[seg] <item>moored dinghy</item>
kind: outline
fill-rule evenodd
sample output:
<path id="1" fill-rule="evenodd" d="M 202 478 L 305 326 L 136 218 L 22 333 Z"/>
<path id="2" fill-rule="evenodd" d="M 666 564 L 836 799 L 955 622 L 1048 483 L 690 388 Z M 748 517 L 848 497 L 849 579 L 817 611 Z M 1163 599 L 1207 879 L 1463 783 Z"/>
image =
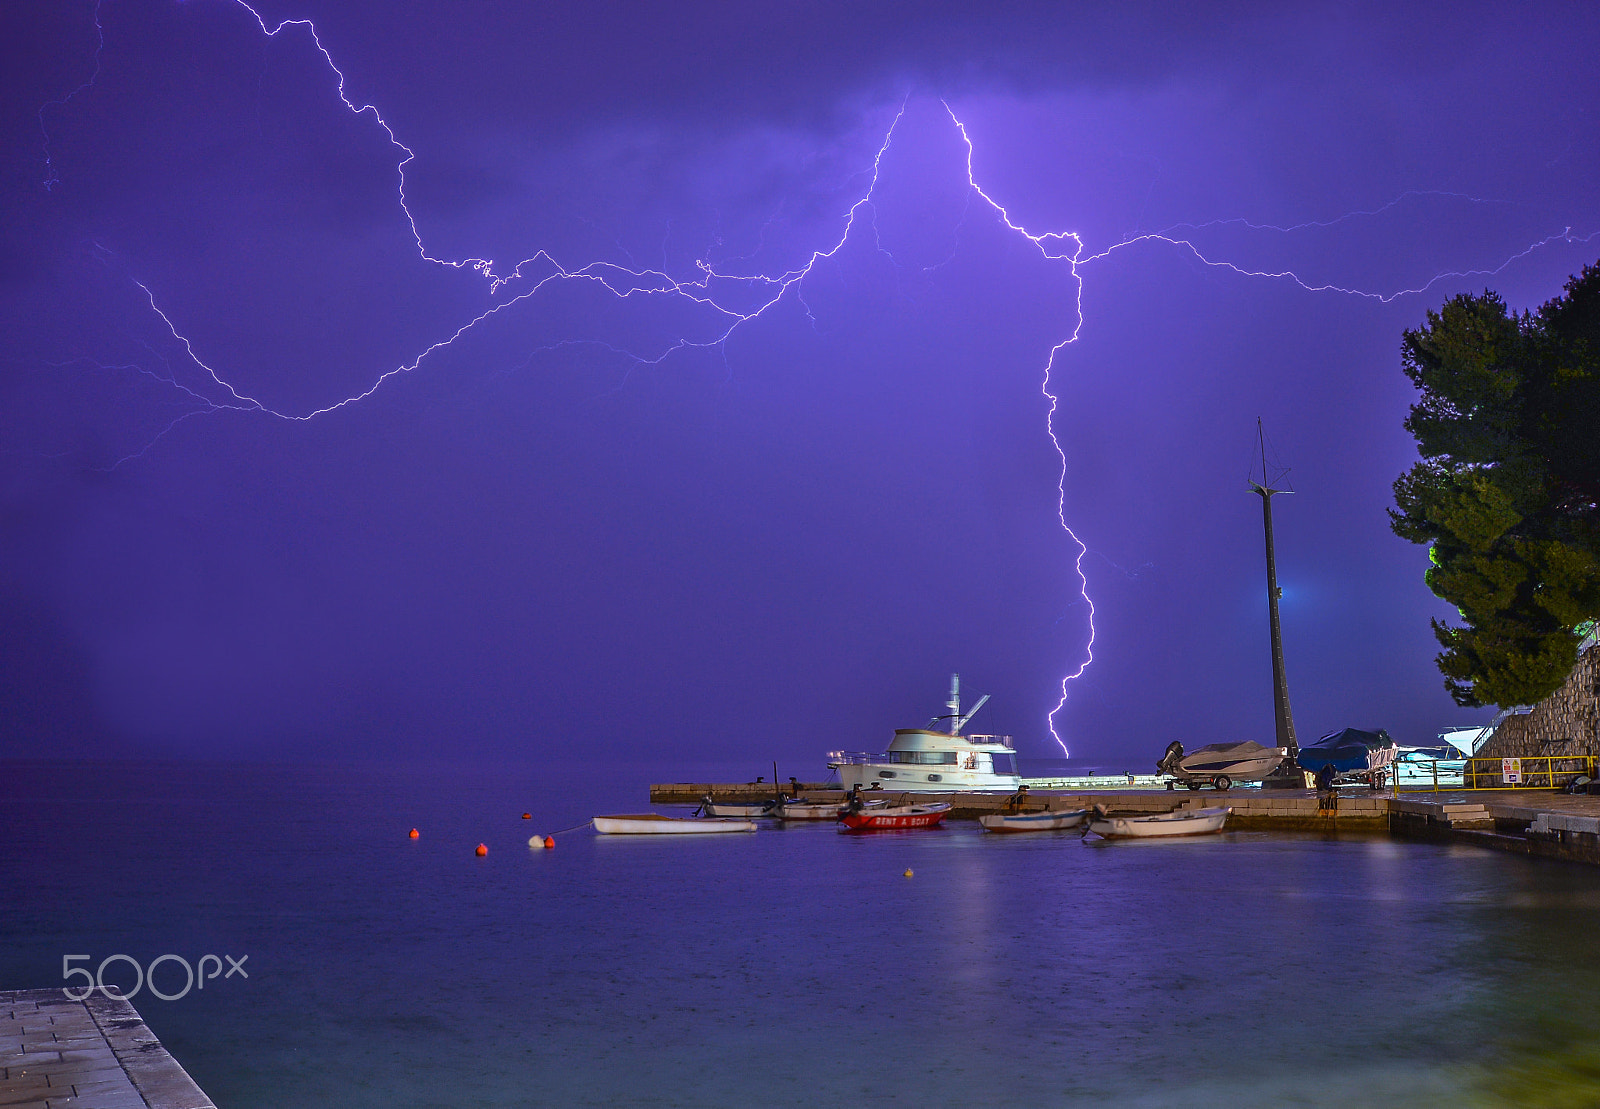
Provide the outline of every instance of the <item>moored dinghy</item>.
<path id="1" fill-rule="evenodd" d="M 837 821 L 847 810 L 847 805 L 838 801 L 785 800 L 770 814 L 783 821 Z M 862 800 L 863 808 L 881 808 L 888 804 L 886 799 Z"/>
<path id="2" fill-rule="evenodd" d="M 1087 808 L 1049 812 L 1023 813 L 994 813 L 980 815 L 979 822 L 986 830 L 994 832 L 1020 832 L 1061 830 L 1075 828 L 1083 823 L 1088 814 Z"/>
<path id="3" fill-rule="evenodd" d="M 1148 838 L 1194 836 L 1221 832 L 1232 807 L 1211 807 L 1144 816 L 1114 816 L 1097 804 L 1088 823 L 1088 830 L 1108 839 L 1121 838 Z"/>
<path id="4" fill-rule="evenodd" d="M 850 805 L 839 819 L 844 826 L 841 831 L 856 832 L 932 827 L 936 826 L 945 818 L 952 806 L 945 802 L 934 803 L 891 805 L 876 807 Z"/>
<path id="5" fill-rule="evenodd" d="M 756 803 L 720 802 L 714 801 L 708 793 L 703 798 L 697 813 L 706 817 L 719 818 L 747 818 L 773 816 L 779 804 L 779 800 L 771 799 Z"/>
<path id="6" fill-rule="evenodd" d="M 619 814 L 594 817 L 592 822 L 597 832 L 603 834 L 693 834 L 751 832 L 757 830 L 754 821 L 739 819 L 707 819 L 671 817 L 653 813 L 643 814 Z"/>

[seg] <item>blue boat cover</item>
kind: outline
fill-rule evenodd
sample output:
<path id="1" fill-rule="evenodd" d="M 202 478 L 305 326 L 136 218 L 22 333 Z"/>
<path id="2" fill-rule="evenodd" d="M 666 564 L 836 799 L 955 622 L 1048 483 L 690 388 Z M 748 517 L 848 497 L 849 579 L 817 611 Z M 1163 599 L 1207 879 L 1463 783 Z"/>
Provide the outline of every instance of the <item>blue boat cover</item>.
<path id="1" fill-rule="evenodd" d="M 1347 728 L 1341 731 L 1324 735 L 1315 745 L 1299 747 L 1298 759 L 1300 766 L 1314 773 L 1330 762 L 1338 774 L 1370 770 L 1373 764 L 1372 751 L 1396 747 L 1395 743 L 1385 730 L 1369 731 Z"/>

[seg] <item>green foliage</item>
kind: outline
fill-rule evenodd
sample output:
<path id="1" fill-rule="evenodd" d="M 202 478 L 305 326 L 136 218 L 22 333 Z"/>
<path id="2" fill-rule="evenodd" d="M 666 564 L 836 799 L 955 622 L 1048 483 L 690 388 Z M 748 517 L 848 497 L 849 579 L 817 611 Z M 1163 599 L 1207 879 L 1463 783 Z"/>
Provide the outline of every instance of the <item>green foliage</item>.
<path id="1" fill-rule="evenodd" d="M 1405 333 L 1402 345 L 1403 370 L 1421 392 L 1405 424 L 1417 440 L 1422 459 L 1395 482 L 1391 527 L 1404 539 L 1430 545 L 1429 588 L 1460 611 L 1463 627 L 1434 622 L 1446 688 L 1462 706 L 1532 704 L 1558 688 L 1575 663 L 1581 628 L 1600 616 L 1600 269 L 1589 265 L 1536 313 L 1511 314 L 1495 293 L 1457 296 L 1428 316 L 1426 326 Z"/>

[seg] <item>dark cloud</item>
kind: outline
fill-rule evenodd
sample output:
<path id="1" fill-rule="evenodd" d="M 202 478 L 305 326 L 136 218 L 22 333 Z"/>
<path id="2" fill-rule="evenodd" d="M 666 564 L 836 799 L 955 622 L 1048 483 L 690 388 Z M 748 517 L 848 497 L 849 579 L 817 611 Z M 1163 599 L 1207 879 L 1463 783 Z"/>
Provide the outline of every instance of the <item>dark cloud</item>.
<path id="1" fill-rule="evenodd" d="M 701 304 L 562 282 L 516 304 L 473 272 L 425 263 L 397 201 L 397 152 L 370 116 L 351 117 L 302 33 L 267 41 L 238 5 L 208 2 L 105 5 L 106 47 L 94 86 L 91 5 L 8 14 L 3 318 L 0 590 L 9 670 L 3 751 L 138 749 L 186 753 L 524 756 L 557 746 L 612 757 L 784 758 L 819 770 L 824 749 L 868 746 L 929 713 L 950 669 L 996 695 L 988 721 L 1042 755 L 1060 677 L 1083 660 L 1089 620 L 1056 508 L 1058 464 L 1040 384 L 1052 348 L 1079 329 L 1080 284 L 965 189 L 966 148 L 936 93 L 970 126 L 977 177 L 1028 228 L 1080 231 L 1090 252 L 1163 227 L 1246 269 L 1385 294 L 1427 284 L 1440 271 L 1486 269 L 1389 302 L 1211 266 L 1169 242 L 1131 246 L 1081 267 L 1082 334 L 1054 362 L 1068 519 L 1091 550 L 1083 564 L 1097 608 L 1096 658 L 1060 719 L 1077 753 L 1138 765 L 1172 732 L 1256 735 L 1269 711 L 1257 506 L 1242 485 L 1255 416 L 1264 415 L 1302 491 L 1279 514 L 1290 676 L 1304 731 L 1379 724 L 1411 740 L 1456 719 L 1433 670 L 1421 555 L 1386 532 L 1387 482 L 1409 462 L 1397 336 L 1453 291 L 1493 284 L 1519 305 L 1545 300 L 1600 244 L 1555 244 L 1506 261 L 1561 229 L 1597 230 L 1592 16 L 1577 8 L 1390 7 L 950 5 L 279 5 L 268 18 L 315 16 L 357 102 L 376 102 L 418 158 L 407 169 L 418 233 L 435 256 L 656 268 L 671 274 L 786 272 L 838 243 L 889 123 L 905 103 L 872 206 L 860 208 L 849 240 L 758 323 L 713 346 L 729 317 Z M 365 390 L 497 303 L 505 307 L 359 402 L 307 421 L 299 417 Z M 43 112 L 58 183 L 47 191 L 39 105 Z M 150 296 L 192 343 L 199 365 L 151 308 Z"/>

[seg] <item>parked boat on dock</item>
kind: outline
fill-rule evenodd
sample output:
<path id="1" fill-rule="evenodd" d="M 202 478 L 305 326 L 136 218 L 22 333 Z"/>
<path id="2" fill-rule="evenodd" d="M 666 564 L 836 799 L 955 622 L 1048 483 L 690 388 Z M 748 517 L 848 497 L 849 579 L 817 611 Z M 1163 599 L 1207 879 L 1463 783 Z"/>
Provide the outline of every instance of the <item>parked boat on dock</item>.
<path id="1" fill-rule="evenodd" d="M 1108 839 L 1123 838 L 1148 838 L 1194 836 L 1221 832 L 1232 807 L 1212 807 L 1144 816 L 1113 816 L 1097 805 L 1088 823 L 1088 830 Z"/>
<path id="2" fill-rule="evenodd" d="M 1322 736 L 1316 745 L 1301 747 L 1298 756 L 1301 766 L 1315 773 L 1325 766 L 1332 766 L 1337 784 L 1356 782 L 1367 785 L 1374 790 L 1381 789 L 1389 776 L 1398 753 L 1398 746 L 1385 730 L 1368 731 L 1347 728 Z"/>
<path id="3" fill-rule="evenodd" d="M 1076 828 L 1083 824 L 1088 814 L 1088 809 L 1076 809 L 1051 812 L 1023 813 L 1000 813 L 984 814 L 979 817 L 979 822 L 987 831 L 1004 833 L 1061 830 Z"/>
<path id="4" fill-rule="evenodd" d="M 645 814 L 618 814 L 593 817 L 592 823 L 597 833 L 604 834 L 702 834 L 754 832 L 757 824 L 747 819 L 709 819 L 686 817 L 671 817 L 653 813 Z"/>
<path id="5" fill-rule="evenodd" d="M 837 751 L 829 752 L 828 768 L 838 772 L 843 788 L 880 788 L 897 792 L 945 793 L 954 792 L 1014 792 L 1021 784 L 1011 737 L 994 735 L 961 735 L 963 729 L 989 698 L 986 694 L 963 716 L 960 706 L 959 675 L 952 675 L 946 714 L 934 717 L 925 728 L 897 729 L 887 751 L 879 754 Z M 939 730 L 942 723 L 950 730 Z"/>
<path id="6" fill-rule="evenodd" d="M 1179 783 L 1194 791 L 1206 784 L 1224 792 L 1235 783 L 1262 781 L 1272 774 L 1288 758 L 1288 749 L 1283 747 L 1265 747 L 1254 742 L 1209 744 L 1186 755 L 1181 741 L 1172 741 L 1157 764 L 1157 774 L 1171 775 L 1173 780 L 1166 785 L 1169 790 Z"/>

